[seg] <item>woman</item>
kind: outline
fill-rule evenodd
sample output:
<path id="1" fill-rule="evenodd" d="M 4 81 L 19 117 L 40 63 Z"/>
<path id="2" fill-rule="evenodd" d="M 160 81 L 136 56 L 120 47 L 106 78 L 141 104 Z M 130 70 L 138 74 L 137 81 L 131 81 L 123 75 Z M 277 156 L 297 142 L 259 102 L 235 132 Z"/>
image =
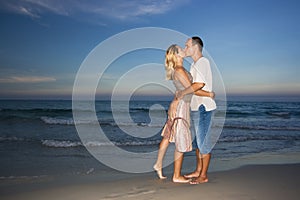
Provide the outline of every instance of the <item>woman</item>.
<path id="1" fill-rule="evenodd" d="M 174 155 L 174 165 L 173 182 L 186 183 L 190 181 L 181 175 L 181 168 L 183 157 L 183 152 L 188 152 L 192 150 L 192 142 L 190 130 L 190 101 L 193 94 L 190 94 L 179 100 L 175 98 L 171 103 L 169 107 L 168 114 L 168 119 L 162 131 L 162 140 L 159 148 L 157 161 L 153 167 L 156 171 L 159 178 L 163 179 L 167 178 L 162 174 L 162 166 L 163 158 L 166 152 L 169 142 L 174 142 L 176 147 Z M 184 51 L 177 45 L 173 44 L 167 49 L 165 57 L 165 64 L 166 76 L 167 80 L 172 80 L 176 88 L 176 92 L 181 91 L 190 86 L 192 82 L 192 77 L 189 72 L 186 71 L 183 66 L 183 59 L 185 55 Z M 213 97 L 215 93 L 211 92 L 207 92 L 202 90 L 198 90 L 195 94 L 197 95 L 204 96 Z"/>

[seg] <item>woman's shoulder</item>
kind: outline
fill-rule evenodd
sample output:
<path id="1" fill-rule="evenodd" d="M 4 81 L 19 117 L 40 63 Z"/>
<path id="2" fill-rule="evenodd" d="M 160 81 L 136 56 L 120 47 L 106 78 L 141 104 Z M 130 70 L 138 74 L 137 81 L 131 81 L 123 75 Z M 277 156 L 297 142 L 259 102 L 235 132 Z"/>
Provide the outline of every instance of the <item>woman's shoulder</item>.
<path id="1" fill-rule="evenodd" d="M 192 79 L 192 77 L 189 71 L 188 71 L 183 67 L 179 67 L 181 68 L 176 68 L 174 71 L 174 77 L 178 77 L 178 76 L 182 77 L 186 77 L 187 76 L 191 81 Z M 183 75 L 185 76 L 182 76 Z"/>
<path id="2" fill-rule="evenodd" d="M 180 73 L 185 73 L 186 71 L 187 70 L 183 67 L 176 67 L 174 71 Z"/>
<path id="3" fill-rule="evenodd" d="M 181 76 L 185 74 L 186 74 L 186 70 L 182 67 L 178 67 L 174 69 L 174 77 Z"/>
<path id="4" fill-rule="evenodd" d="M 181 68 L 177 68 L 173 71 L 175 71 L 175 73 L 184 74 L 189 74 L 191 73 L 184 68 L 185 67 L 179 67 Z"/>

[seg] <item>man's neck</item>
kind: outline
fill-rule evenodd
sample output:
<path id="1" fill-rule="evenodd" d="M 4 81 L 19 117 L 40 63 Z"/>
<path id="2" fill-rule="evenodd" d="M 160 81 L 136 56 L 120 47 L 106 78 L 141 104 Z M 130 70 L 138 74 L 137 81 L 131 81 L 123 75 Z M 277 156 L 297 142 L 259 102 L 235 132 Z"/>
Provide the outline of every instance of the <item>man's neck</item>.
<path id="1" fill-rule="evenodd" d="M 196 52 L 195 55 L 192 56 L 192 58 L 194 62 L 198 61 L 201 57 L 203 57 L 202 53 L 200 52 Z"/>

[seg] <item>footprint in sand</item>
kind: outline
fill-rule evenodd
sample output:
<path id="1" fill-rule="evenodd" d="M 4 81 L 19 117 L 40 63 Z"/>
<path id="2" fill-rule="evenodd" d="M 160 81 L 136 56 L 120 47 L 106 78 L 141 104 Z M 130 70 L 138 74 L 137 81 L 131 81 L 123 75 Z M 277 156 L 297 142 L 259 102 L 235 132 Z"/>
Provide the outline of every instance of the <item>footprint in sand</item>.
<path id="1" fill-rule="evenodd" d="M 109 195 L 103 198 L 103 199 L 110 200 L 124 198 L 129 198 L 127 197 L 131 198 L 140 196 L 145 195 L 152 194 L 156 192 L 155 190 L 151 190 L 143 189 L 133 188 L 133 189 L 125 193 L 117 193 Z"/>

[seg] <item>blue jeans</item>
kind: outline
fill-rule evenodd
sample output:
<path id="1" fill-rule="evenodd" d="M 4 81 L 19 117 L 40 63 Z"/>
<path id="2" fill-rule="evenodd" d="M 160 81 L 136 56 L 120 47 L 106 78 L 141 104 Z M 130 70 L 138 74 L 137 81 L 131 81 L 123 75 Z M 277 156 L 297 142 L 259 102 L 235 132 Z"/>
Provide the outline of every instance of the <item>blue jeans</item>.
<path id="1" fill-rule="evenodd" d="M 195 148 L 198 148 L 201 154 L 209 154 L 211 151 L 213 147 L 210 135 L 210 133 L 212 114 L 213 111 L 206 111 L 204 106 L 200 104 L 198 111 L 191 111 L 191 122 L 193 134 L 196 136 L 196 145 L 195 142 L 193 143 Z"/>

